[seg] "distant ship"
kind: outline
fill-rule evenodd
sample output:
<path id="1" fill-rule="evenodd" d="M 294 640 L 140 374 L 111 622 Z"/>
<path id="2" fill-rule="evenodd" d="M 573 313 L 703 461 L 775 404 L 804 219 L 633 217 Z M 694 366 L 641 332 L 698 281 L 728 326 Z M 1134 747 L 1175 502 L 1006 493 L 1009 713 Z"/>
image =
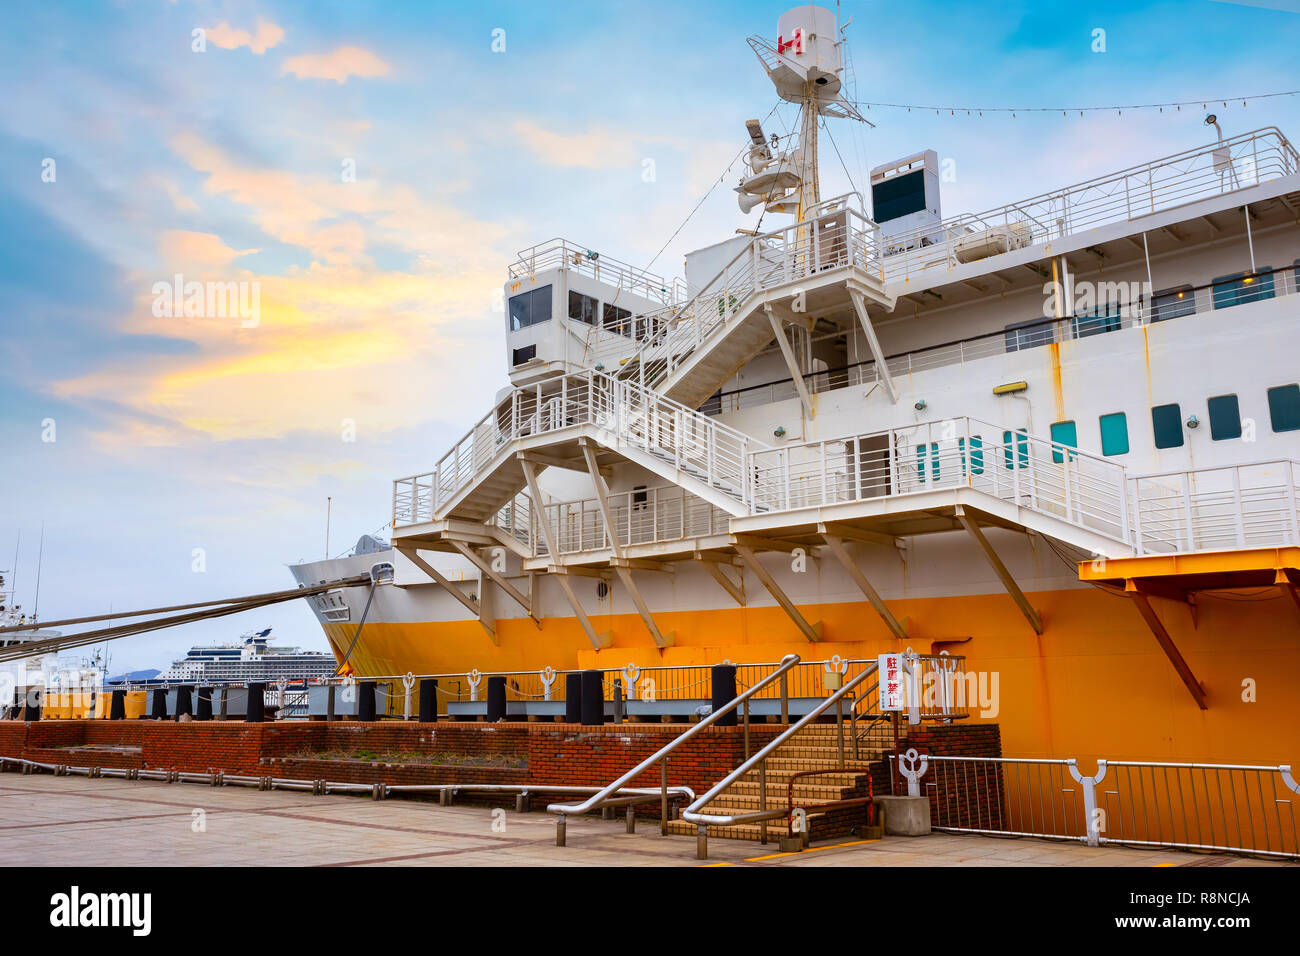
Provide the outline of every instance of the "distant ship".
<path id="1" fill-rule="evenodd" d="M 151 682 L 180 683 L 275 682 L 280 679 L 296 682 L 333 676 L 336 666 L 334 657 L 329 654 L 270 644 L 271 627 L 263 630 L 243 634 L 238 641 L 215 645 L 192 647 L 185 656 L 175 661 Z"/>

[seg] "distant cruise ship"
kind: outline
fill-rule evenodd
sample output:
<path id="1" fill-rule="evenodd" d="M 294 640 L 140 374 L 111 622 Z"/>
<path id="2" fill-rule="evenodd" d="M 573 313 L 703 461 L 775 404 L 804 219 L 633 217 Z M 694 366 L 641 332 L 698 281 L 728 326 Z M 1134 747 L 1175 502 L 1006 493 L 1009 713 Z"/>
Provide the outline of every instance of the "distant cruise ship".
<path id="1" fill-rule="evenodd" d="M 272 683 L 281 678 L 291 681 L 300 681 L 333 676 L 336 665 L 332 655 L 320 652 L 304 651 L 297 647 L 277 647 L 270 644 L 271 628 L 242 635 L 239 641 L 216 645 L 192 647 L 184 657 L 175 662 L 155 679 L 167 683 L 234 682 L 258 681 Z"/>

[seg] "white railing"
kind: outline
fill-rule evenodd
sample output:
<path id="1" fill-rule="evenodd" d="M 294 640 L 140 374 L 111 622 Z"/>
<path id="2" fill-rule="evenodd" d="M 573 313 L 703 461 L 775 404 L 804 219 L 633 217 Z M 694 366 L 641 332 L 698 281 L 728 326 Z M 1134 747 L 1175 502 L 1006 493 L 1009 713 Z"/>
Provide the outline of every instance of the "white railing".
<path id="1" fill-rule="evenodd" d="M 660 486 L 609 494 L 608 499 L 617 539 L 624 546 L 676 541 L 729 533 L 730 513 L 675 486 Z M 556 534 L 557 546 L 561 555 L 609 549 L 611 545 L 597 498 L 550 503 L 543 509 Z M 548 554 L 544 539 L 535 544 L 538 557 Z"/>
<path id="2" fill-rule="evenodd" d="M 751 308 L 753 299 L 762 292 L 835 270 L 851 267 L 870 279 L 880 278 L 879 229 L 869 218 L 849 205 L 847 196 L 821 204 L 828 210 L 819 217 L 756 237 L 687 302 L 646 317 L 660 325 L 659 331 L 643 343 L 637 353 L 625 364 L 620 377 L 633 378 L 645 387 L 653 387 L 726 326 L 729 320 Z"/>
<path id="3" fill-rule="evenodd" d="M 885 281 L 905 278 L 936 266 L 952 267 L 991 255 L 1048 242 L 1111 223 L 1124 222 L 1296 173 L 1300 168 L 1300 158 L 1284 135 L 1272 126 L 1134 166 L 1109 175 L 979 213 L 958 215 L 937 224 L 890 237 L 886 246 L 883 267 Z"/>
<path id="4" fill-rule="evenodd" d="M 895 380 L 921 372 L 1058 343 L 1077 340 L 1116 331 L 1296 294 L 1300 289 L 1300 267 L 1293 265 L 1258 271 L 1248 284 L 1237 281 L 1211 283 L 1167 291 L 1152 301 L 1111 302 L 1102 306 L 1098 313 L 1054 319 L 1049 318 L 1013 329 L 1000 329 L 959 340 L 892 355 L 885 362 Z M 799 397 L 793 379 L 788 378 L 721 394 L 701 408 L 709 414 L 717 415 Z M 848 387 L 873 384 L 881 380 L 876 362 L 868 360 L 849 366 L 811 373 L 803 377 L 810 392 L 815 394 Z"/>
<path id="5" fill-rule="evenodd" d="M 1300 463 L 1285 459 L 1189 471 L 1140 476 L 1129 479 L 1133 506 L 1133 542 L 1138 554 L 1150 554 L 1300 545 Z"/>
<path id="6" fill-rule="evenodd" d="M 1122 541 L 1129 540 L 1123 465 L 1027 433 L 965 417 L 826 440 L 790 444 L 781 448 L 754 452 L 750 457 L 751 497 L 755 511 L 785 511 L 953 488 L 967 487 Z"/>
<path id="7" fill-rule="evenodd" d="M 521 251 L 509 269 L 509 278 L 515 280 L 530 277 L 548 269 L 563 268 L 621 288 L 641 297 L 670 304 L 685 299 L 685 289 L 680 279 L 669 280 L 624 262 L 595 253 L 587 248 L 560 238 L 555 238 Z"/>
<path id="8" fill-rule="evenodd" d="M 446 505 L 496 467 L 502 459 L 514 453 L 516 440 L 589 426 L 599 429 L 611 449 L 639 449 L 745 506 L 745 462 L 748 451 L 767 445 L 703 414 L 634 384 L 592 370 L 559 377 L 514 390 L 442 457 L 433 472 L 395 480 L 393 496 L 395 528 L 440 517 Z"/>

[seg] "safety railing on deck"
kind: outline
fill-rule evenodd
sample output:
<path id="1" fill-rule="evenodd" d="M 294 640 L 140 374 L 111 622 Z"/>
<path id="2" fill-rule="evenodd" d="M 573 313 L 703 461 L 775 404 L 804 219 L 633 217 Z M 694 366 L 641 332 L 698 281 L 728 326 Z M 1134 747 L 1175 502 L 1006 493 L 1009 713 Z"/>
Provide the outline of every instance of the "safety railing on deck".
<path id="1" fill-rule="evenodd" d="M 1140 476 L 1130 479 L 1135 550 L 1141 554 L 1149 554 L 1300 545 L 1300 463 L 1286 459 L 1179 472 Z"/>
<path id="2" fill-rule="evenodd" d="M 749 449 L 769 447 L 765 443 L 632 382 L 620 381 L 593 369 L 513 390 L 439 460 L 433 472 L 395 480 L 393 496 L 395 528 L 439 517 L 445 505 L 492 468 L 499 459 L 512 452 L 511 444 L 516 440 L 588 425 L 601 429 L 611 447 L 641 450 L 691 477 L 695 477 L 743 505 L 745 488 L 744 463 Z"/>
<path id="3" fill-rule="evenodd" d="M 535 245 L 518 253 L 516 261 L 510 265 L 509 275 L 512 280 L 524 279 L 550 269 L 563 268 L 621 288 L 641 297 L 668 303 L 679 301 L 684 291 L 678 279 L 670 281 L 661 276 L 597 253 L 560 237 Z"/>
<path id="4" fill-rule="evenodd" d="M 735 316 L 752 308 L 752 300 L 762 292 L 840 269 L 852 268 L 874 282 L 879 276 L 879 227 L 860 211 L 852 207 L 847 196 L 821 204 L 825 211 L 818 217 L 756 237 L 682 306 L 673 306 L 650 316 L 660 324 L 660 331 L 645 341 L 619 374 L 624 378 L 634 378 L 643 386 L 653 388 L 700 347 L 711 340 Z"/>
<path id="5" fill-rule="evenodd" d="M 625 546 L 689 539 L 728 533 L 731 514 L 687 492 L 681 487 L 669 485 L 644 488 L 608 494 L 608 501 L 618 542 Z M 543 511 L 555 532 L 558 549 L 562 555 L 611 548 L 598 498 L 591 497 L 548 504 Z M 548 553 L 543 539 L 536 544 L 538 557 Z"/>
<path id="6" fill-rule="evenodd" d="M 1300 156 L 1281 132 L 1272 126 L 1164 157 L 1098 178 L 979 213 L 961 215 L 890 237 L 884 252 L 883 271 L 886 281 L 903 279 L 937 266 L 948 268 L 993 255 L 1048 242 L 1113 223 L 1130 221 L 1200 200 L 1253 186 L 1300 171 Z"/>
<path id="7" fill-rule="evenodd" d="M 797 443 L 751 454 L 749 473 L 754 484 L 750 497 L 756 511 L 786 511 L 952 488 L 967 487 L 1126 542 L 1128 535 L 1123 465 L 1028 433 L 1025 429 L 1010 430 L 969 416 L 834 439 Z"/>

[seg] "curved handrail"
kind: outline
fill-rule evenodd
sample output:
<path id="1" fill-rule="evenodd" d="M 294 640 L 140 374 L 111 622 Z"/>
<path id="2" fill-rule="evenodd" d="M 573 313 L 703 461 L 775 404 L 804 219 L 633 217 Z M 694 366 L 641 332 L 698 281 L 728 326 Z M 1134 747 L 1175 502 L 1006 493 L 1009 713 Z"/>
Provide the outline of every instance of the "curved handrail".
<path id="1" fill-rule="evenodd" d="M 781 665 L 723 707 L 717 710 L 671 741 L 665 746 L 596 794 L 579 804 L 552 804 L 547 807 L 548 812 L 565 815 L 583 814 L 599 807 L 626 784 L 667 757 L 688 740 L 749 699 L 762 689 L 789 671 L 801 661 L 797 654 L 788 654 L 782 660 Z"/>
<path id="2" fill-rule="evenodd" d="M 784 816 L 785 810 L 769 810 L 724 816 L 705 814 L 698 812 L 747 772 L 760 764 L 773 752 L 786 743 L 791 736 L 811 722 L 878 671 L 878 664 L 872 663 L 841 688 L 775 738 L 689 806 L 681 814 L 681 819 L 699 826 L 728 826 Z"/>

